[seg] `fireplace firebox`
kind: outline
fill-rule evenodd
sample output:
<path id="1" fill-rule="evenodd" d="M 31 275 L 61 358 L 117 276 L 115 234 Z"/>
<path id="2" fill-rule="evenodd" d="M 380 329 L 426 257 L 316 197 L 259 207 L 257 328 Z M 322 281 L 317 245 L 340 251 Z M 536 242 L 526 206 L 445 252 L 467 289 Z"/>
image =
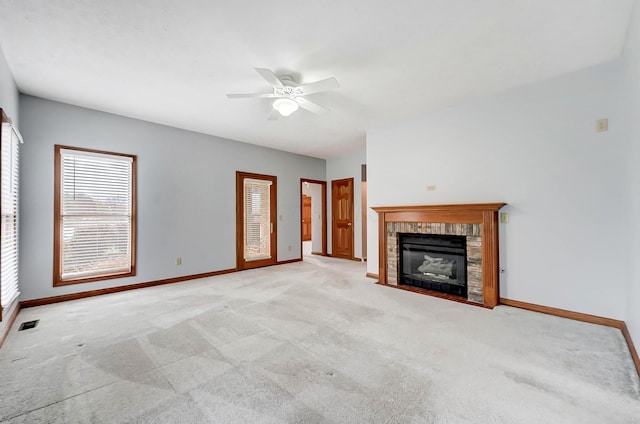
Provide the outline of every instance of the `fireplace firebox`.
<path id="1" fill-rule="evenodd" d="M 412 286 L 446 293 L 467 298 L 467 291 L 466 236 L 405 233 L 398 233 L 399 249 L 399 284 Z"/>

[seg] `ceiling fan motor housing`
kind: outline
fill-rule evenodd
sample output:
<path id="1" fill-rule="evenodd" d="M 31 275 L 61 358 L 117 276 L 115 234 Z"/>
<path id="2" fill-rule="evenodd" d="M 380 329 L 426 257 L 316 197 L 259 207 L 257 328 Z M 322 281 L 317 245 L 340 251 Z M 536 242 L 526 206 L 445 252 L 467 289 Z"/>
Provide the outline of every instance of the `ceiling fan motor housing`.
<path id="1" fill-rule="evenodd" d="M 291 76 L 287 75 L 283 75 L 278 78 L 283 85 L 283 87 L 274 87 L 274 94 L 284 97 L 294 97 L 302 95 L 302 90 L 298 89 L 297 85 Z"/>

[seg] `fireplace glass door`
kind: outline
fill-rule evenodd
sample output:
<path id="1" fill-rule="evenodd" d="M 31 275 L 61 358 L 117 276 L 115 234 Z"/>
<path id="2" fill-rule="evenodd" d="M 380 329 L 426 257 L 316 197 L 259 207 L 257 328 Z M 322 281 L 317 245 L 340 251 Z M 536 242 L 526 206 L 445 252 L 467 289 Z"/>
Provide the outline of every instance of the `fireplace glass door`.
<path id="1" fill-rule="evenodd" d="M 466 236 L 461 236 L 399 233 L 400 259 L 399 283 L 461 296 L 466 298 L 467 294 L 466 249 Z"/>

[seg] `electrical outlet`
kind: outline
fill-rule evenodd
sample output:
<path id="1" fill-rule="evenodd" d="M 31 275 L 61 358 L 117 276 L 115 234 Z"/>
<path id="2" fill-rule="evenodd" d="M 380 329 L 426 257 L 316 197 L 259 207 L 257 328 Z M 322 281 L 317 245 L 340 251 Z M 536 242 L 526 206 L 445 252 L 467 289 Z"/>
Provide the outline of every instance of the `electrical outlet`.
<path id="1" fill-rule="evenodd" d="M 288 247 L 288 251 L 291 251 L 292 250 L 292 246 L 290 244 Z"/>
<path id="2" fill-rule="evenodd" d="M 435 191 L 436 189 L 436 185 L 434 184 L 432 185 L 427 185 L 426 188 L 427 191 Z"/>
<path id="3" fill-rule="evenodd" d="M 608 119 L 606 118 L 602 119 L 600 119 L 596 121 L 596 132 L 603 132 L 608 131 Z"/>
<path id="4" fill-rule="evenodd" d="M 180 257 L 176 257 L 176 262 L 175 260 L 176 265 L 182 265 L 182 258 Z"/>

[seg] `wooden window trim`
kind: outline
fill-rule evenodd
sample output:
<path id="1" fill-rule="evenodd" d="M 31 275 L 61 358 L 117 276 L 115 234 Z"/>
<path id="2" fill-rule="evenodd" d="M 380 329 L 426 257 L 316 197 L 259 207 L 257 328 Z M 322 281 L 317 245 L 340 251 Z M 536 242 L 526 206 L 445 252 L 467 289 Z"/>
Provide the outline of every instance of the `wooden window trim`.
<path id="1" fill-rule="evenodd" d="M 128 277 L 136 275 L 136 238 L 137 206 L 136 202 L 137 196 L 136 190 L 137 186 L 137 156 L 129 154 L 122 153 L 60 145 L 54 145 L 54 247 L 53 270 L 53 287 L 101 281 L 112 279 Z M 131 215 L 131 270 L 104 274 L 81 278 L 62 278 L 61 243 L 61 209 L 62 205 L 61 198 L 61 174 L 62 170 L 61 155 L 61 150 L 72 150 L 81 152 L 102 154 L 114 156 L 128 157 L 132 159 L 131 196 L 132 196 Z"/>

